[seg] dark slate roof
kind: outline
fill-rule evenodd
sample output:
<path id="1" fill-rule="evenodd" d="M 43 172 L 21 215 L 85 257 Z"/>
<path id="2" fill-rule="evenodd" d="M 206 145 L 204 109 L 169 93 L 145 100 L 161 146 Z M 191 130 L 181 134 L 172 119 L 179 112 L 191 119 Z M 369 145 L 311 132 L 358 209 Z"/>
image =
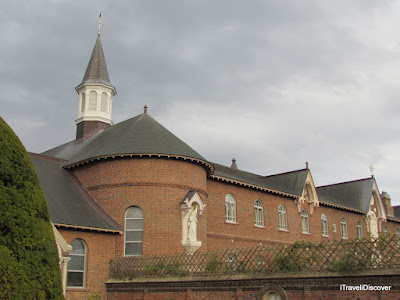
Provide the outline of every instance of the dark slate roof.
<path id="1" fill-rule="evenodd" d="M 293 194 L 297 196 L 301 196 L 303 192 L 309 170 L 307 169 L 300 169 L 302 170 L 297 170 L 284 173 L 267 176 L 264 177 L 264 180 L 279 187 L 281 191 Z"/>
<path id="2" fill-rule="evenodd" d="M 358 180 L 330 185 L 322 186 L 316 188 L 320 201 L 328 203 L 342 206 L 358 210 L 365 212 L 368 212 L 371 198 L 375 182 L 373 177 Z"/>
<path id="3" fill-rule="evenodd" d="M 45 152 L 43 154 L 67 160 L 66 167 L 95 158 L 102 158 L 117 155 L 155 154 L 162 155 L 167 155 L 191 158 L 207 163 L 203 157 L 147 114 L 145 113 L 132 118 L 107 128 L 101 131 L 95 135 L 84 141 L 80 140 L 74 141 L 68 143 Z"/>
<path id="4" fill-rule="evenodd" d="M 99 34 L 92 52 L 88 65 L 81 84 L 88 83 L 102 83 L 107 85 L 113 87 L 110 82 L 109 76 L 104 55 L 101 39 Z"/>
<path id="5" fill-rule="evenodd" d="M 115 232 L 124 230 L 119 225 L 101 209 L 80 183 L 76 177 L 67 170 L 62 167 L 65 161 L 48 157 L 43 155 L 35 154 L 31 153 L 30 156 L 38 176 L 48 204 L 51 220 L 54 224 L 58 224 L 73 227 L 91 228 L 95 229 Z"/>
<path id="6" fill-rule="evenodd" d="M 394 216 L 395 218 L 400 219 L 400 206 L 393 206 L 394 212 Z"/>
<path id="7" fill-rule="evenodd" d="M 268 176 L 263 176 L 248 172 L 240 170 L 235 169 L 215 163 L 212 163 L 215 168 L 214 174 L 213 175 L 249 184 L 257 186 L 271 190 L 288 194 L 296 196 L 301 196 L 304 188 L 307 176 L 309 170 L 305 169 L 299 170 Z"/>

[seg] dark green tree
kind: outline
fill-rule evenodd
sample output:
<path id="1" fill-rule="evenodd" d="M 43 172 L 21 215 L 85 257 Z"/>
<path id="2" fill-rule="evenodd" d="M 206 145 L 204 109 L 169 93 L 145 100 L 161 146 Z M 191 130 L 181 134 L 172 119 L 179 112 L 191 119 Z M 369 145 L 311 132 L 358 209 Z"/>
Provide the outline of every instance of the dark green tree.
<path id="1" fill-rule="evenodd" d="M 28 154 L 18 138 L 4 120 L 0 116 L 0 299 L 63 299 L 61 283 L 61 276 L 58 261 L 58 255 L 46 201 L 37 176 Z"/>

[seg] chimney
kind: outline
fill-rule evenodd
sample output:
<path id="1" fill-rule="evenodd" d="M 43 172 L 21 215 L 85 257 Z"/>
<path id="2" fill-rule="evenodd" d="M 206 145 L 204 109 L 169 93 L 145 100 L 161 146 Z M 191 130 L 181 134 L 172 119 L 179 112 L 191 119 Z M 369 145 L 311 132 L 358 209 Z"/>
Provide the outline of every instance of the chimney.
<path id="1" fill-rule="evenodd" d="M 232 160 L 231 169 L 238 170 L 238 167 L 236 163 L 236 159 L 234 157 Z"/>
<path id="2" fill-rule="evenodd" d="M 395 216 L 394 215 L 394 210 L 391 204 L 391 198 L 389 194 L 387 192 L 383 191 L 382 190 L 381 196 L 380 194 L 382 201 L 383 205 L 385 209 L 387 215 Z"/>

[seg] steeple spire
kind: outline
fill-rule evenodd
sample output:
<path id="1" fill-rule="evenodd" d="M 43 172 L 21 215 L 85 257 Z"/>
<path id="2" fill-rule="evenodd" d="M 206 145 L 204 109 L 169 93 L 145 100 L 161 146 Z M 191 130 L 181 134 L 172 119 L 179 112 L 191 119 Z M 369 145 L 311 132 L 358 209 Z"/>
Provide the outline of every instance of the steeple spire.
<path id="1" fill-rule="evenodd" d="M 113 124 L 111 119 L 112 105 L 112 99 L 117 93 L 115 88 L 110 82 L 100 35 L 101 19 L 101 12 L 98 20 L 99 28 L 97 39 L 84 75 L 81 84 L 76 87 L 76 90 L 79 96 L 79 108 L 78 117 L 76 121 L 77 129 L 76 139 L 85 139 L 95 134 L 101 130 Z"/>
<path id="2" fill-rule="evenodd" d="M 102 83 L 109 86 L 115 88 L 111 85 L 110 81 L 102 45 L 100 34 L 99 33 L 88 64 L 81 84 L 88 83 Z"/>

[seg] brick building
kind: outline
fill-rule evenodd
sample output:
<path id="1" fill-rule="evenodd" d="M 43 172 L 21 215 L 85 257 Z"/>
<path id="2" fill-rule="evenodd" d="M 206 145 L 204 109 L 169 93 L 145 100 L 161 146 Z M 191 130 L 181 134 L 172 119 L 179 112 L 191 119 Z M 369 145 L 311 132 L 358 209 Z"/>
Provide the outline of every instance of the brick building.
<path id="1" fill-rule="evenodd" d="M 81 84 L 76 88 L 79 98 L 76 139 L 40 154 L 31 154 L 49 205 L 51 218 L 55 228 L 68 299 L 86 299 L 97 294 L 106 298 L 106 283 L 109 277 L 110 260 L 115 257 L 178 253 L 245 247 L 273 243 L 292 243 L 296 241 L 321 241 L 375 237 L 383 232 L 400 235 L 400 208 L 392 207 L 390 196 L 385 192 L 380 193 L 376 179 L 372 177 L 318 187 L 314 185 L 312 174 L 309 168 L 266 176 L 251 173 L 238 169 L 235 159 L 230 167 L 210 162 L 161 125 L 148 114 L 146 106 L 144 113 L 114 125 L 111 118 L 113 99 L 117 91 L 110 81 L 99 33 Z"/>

